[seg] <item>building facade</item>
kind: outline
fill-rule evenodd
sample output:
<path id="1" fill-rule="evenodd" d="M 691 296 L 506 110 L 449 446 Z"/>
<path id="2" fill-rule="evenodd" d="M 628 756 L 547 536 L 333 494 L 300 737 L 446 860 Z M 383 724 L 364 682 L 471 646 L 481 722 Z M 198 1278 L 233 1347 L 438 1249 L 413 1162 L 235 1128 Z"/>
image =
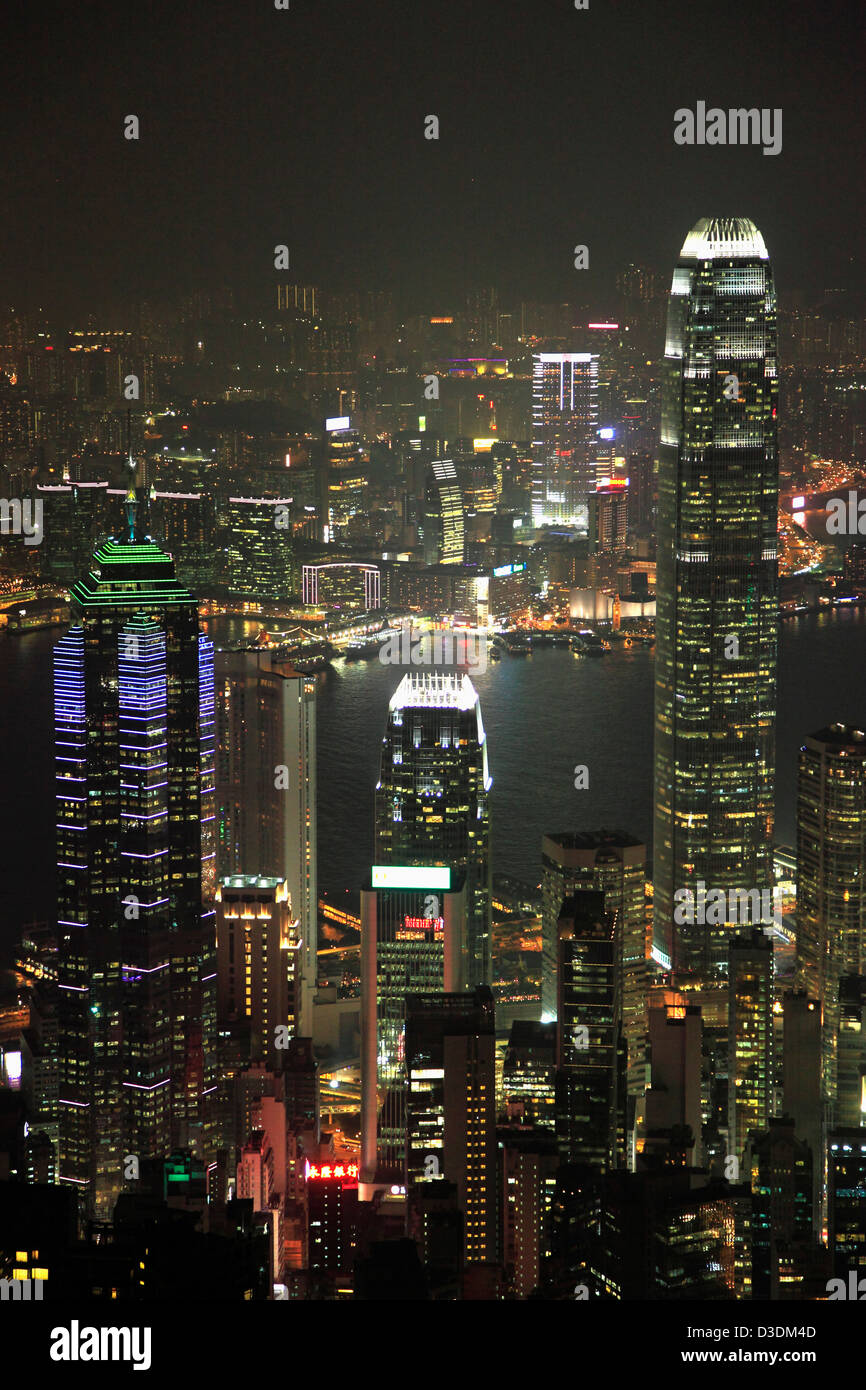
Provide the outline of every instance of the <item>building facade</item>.
<path id="1" fill-rule="evenodd" d="M 748 219 L 702 219 L 687 236 L 673 278 L 668 316 L 658 488 L 658 543 L 655 696 L 654 949 L 658 962 L 677 971 L 724 977 L 728 940 L 738 923 L 675 923 L 674 893 L 702 882 L 714 889 L 772 889 L 778 592 L 777 514 L 778 510 L 776 300 L 768 253 L 760 232 Z"/>
<path id="2" fill-rule="evenodd" d="M 531 505 L 533 526 L 585 522 L 589 496 L 595 486 L 594 450 L 598 418 L 598 354 L 568 352 L 533 354 L 532 485 Z"/>
<path id="3" fill-rule="evenodd" d="M 466 903 L 464 879 L 449 868 L 406 865 L 374 865 L 369 883 L 361 892 L 361 1161 L 362 1201 L 368 1197 L 377 1182 L 400 1185 L 404 1182 L 407 1136 L 406 1014 L 408 995 L 461 991 L 465 985 L 464 967 Z"/>
<path id="4" fill-rule="evenodd" d="M 466 983 L 469 987 L 489 982 L 490 962 L 491 869 L 489 795 L 492 783 L 488 768 L 487 744 L 477 692 L 467 675 L 412 671 L 404 676 L 390 702 L 375 798 L 375 859 L 378 864 L 451 865 L 466 876 Z"/>
<path id="5" fill-rule="evenodd" d="M 238 650 L 218 652 L 216 666 L 218 747 L 216 793 L 219 874 L 223 875 L 262 875 L 286 881 L 293 914 L 298 922 L 301 943 L 298 1030 L 303 1037 L 312 1035 L 312 999 L 315 988 L 317 937 L 316 707 L 314 679 L 275 659 L 269 651 Z"/>
<path id="6" fill-rule="evenodd" d="M 60 1137 L 59 1178 L 78 1188 L 86 1213 L 107 1220 L 123 1183 L 125 1157 L 158 1158 L 180 1146 L 209 1158 L 216 1071 L 214 716 L 213 646 L 199 631 L 196 600 L 176 581 L 172 560 L 148 537 L 136 537 L 135 499 L 127 502 L 127 533 L 98 547 L 89 573 L 71 591 L 73 625 L 55 648 L 59 966 L 58 1041 Z"/>
<path id="7" fill-rule="evenodd" d="M 837 1093 L 841 982 L 844 975 L 866 976 L 866 733 L 837 723 L 805 738 L 799 753 L 797 820 L 798 893 L 797 898 L 797 960 L 799 985 L 821 1003 L 823 1020 L 823 1086 L 830 1101 Z"/>

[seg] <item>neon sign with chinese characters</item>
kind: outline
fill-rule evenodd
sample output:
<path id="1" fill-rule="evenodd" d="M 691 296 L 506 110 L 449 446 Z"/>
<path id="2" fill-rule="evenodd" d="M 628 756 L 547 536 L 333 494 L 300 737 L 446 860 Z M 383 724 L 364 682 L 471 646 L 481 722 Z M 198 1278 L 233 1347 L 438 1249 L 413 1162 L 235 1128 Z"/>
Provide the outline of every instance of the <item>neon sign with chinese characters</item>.
<path id="1" fill-rule="evenodd" d="M 358 1177 L 358 1165 L 354 1163 L 344 1164 L 340 1163 L 332 1164 L 313 1164 L 307 1161 L 305 1167 L 305 1179 L 319 1179 L 343 1181 L 351 1185 L 357 1185 Z"/>
<path id="2" fill-rule="evenodd" d="M 399 941 L 413 941 L 439 940 L 444 939 L 444 918 L 440 917 L 430 918 L 409 916 L 405 916 L 403 927 L 395 931 L 395 939 Z"/>

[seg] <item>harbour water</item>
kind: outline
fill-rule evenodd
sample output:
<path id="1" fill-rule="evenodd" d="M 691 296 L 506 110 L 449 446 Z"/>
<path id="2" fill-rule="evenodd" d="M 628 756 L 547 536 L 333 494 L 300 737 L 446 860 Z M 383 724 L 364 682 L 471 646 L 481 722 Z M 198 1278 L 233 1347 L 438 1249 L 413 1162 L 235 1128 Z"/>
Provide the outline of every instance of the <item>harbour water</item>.
<path id="1" fill-rule="evenodd" d="M 538 882 L 542 833 L 565 829 L 619 827 L 647 840 L 651 837 L 653 652 L 645 648 L 615 649 L 598 661 L 579 660 L 566 648 L 547 647 L 528 657 L 505 657 L 472 676 L 480 696 L 493 785 L 492 822 L 494 869 L 533 883 Z M 50 920 L 53 914 L 53 800 L 52 649 L 62 629 L 0 639 L 0 716 L 3 722 L 0 863 L 0 945 L 13 941 L 23 920 Z M 319 885 L 330 894 L 355 894 L 371 863 L 373 798 L 388 701 L 403 672 L 374 661 L 339 662 L 317 677 Z M 837 720 L 866 728 L 866 610 L 851 608 L 787 620 L 781 628 L 777 738 L 777 842 L 794 842 L 797 751 L 804 735 Z M 219 618 L 212 628 L 217 644 L 258 631 L 258 624 Z M 576 791 L 574 768 L 588 768 L 588 787 Z"/>

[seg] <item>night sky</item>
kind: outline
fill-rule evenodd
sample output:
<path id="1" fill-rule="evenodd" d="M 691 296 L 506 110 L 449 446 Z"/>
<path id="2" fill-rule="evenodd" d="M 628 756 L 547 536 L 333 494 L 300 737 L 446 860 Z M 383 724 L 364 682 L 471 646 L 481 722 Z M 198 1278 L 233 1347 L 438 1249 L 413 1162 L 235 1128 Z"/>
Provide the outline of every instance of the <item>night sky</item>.
<path id="1" fill-rule="evenodd" d="M 142 297 L 159 301 L 214 284 L 232 285 L 243 305 L 273 304 L 273 245 L 286 242 L 292 259 L 288 279 L 335 289 L 386 288 L 420 311 L 450 310 L 470 286 L 498 285 L 507 297 L 578 300 L 603 310 L 618 267 L 633 259 L 669 272 L 686 232 L 700 215 L 753 217 L 767 239 L 779 285 L 815 294 L 838 284 L 862 290 L 863 195 L 864 7 L 856 1 L 728 4 L 721 0 L 592 0 L 584 13 L 569 0 L 492 0 L 431 4 L 418 0 L 292 0 L 288 12 L 274 10 L 273 0 L 153 0 L 149 3 L 5 0 L 0 41 L 0 135 L 3 157 L 0 227 L 0 307 L 43 308 L 52 316 L 123 312 Z M 783 150 L 775 158 L 754 147 L 681 148 L 673 144 L 674 110 L 701 100 L 718 107 L 783 107 Z M 140 141 L 123 139 L 123 117 L 132 112 L 141 118 Z M 590 271 L 573 270 L 574 244 L 590 247 Z M 424 116 L 440 118 L 440 140 L 424 140 Z"/>

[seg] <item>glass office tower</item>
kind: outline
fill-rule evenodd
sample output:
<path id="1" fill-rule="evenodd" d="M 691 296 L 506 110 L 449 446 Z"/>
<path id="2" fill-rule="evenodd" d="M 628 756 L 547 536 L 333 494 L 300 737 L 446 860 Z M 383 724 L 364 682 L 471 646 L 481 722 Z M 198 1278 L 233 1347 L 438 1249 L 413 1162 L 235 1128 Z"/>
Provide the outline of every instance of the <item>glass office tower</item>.
<path id="1" fill-rule="evenodd" d="M 316 987 L 317 916 L 316 679 L 275 658 L 273 651 L 222 650 L 216 656 L 218 754 L 216 791 L 219 875 L 262 875 L 286 880 L 292 909 L 299 922 L 301 946 L 297 969 L 299 991 L 297 1033 L 311 1037 L 313 998 Z M 278 786 L 275 774 L 284 767 L 287 780 Z"/>
<path id="2" fill-rule="evenodd" d="M 458 992 L 464 989 L 465 878 L 448 866 L 375 865 L 361 893 L 361 1170 L 364 1201 L 377 1181 L 401 1185 L 405 1179 L 407 1082 L 405 1033 L 408 994 Z"/>
<path id="3" fill-rule="evenodd" d="M 594 450 L 598 420 L 598 354 L 569 352 L 533 354 L 532 504 L 532 525 L 586 523 L 589 494 L 595 490 Z"/>
<path id="4" fill-rule="evenodd" d="M 676 890 L 721 889 L 729 903 L 734 890 L 771 890 L 772 881 L 778 585 L 777 514 L 778 510 L 776 300 L 768 254 L 761 234 L 749 219 L 701 219 L 686 238 L 673 278 L 668 317 L 659 469 L 655 726 L 654 949 L 657 961 L 677 971 L 721 980 L 726 970 L 728 943 L 738 924 L 729 922 L 676 921 Z"/>
<path id="5" fill-rule="evenodd" d="M 800 987 L 821 1004 L 823 1024 L 823 1087 L 828 1098 L 837 1096 L 837 1048 L 840 1025 L 840 991 L 845 978 L 866 975 L 866 732 L 838 723 L 809 735 L 800 747 L 797 816 L 798 897 L 797 902 L 797 967 Z"/>
<path id="6" fill-rule="evenodd" d="M 76 1186 L 87 1214 L 107 1221 L 124 1181 L 126 1156 L 159 1157 L 184 1147 L 207 1161 L 211 1144 L 210 1108 L 216 1085 L 216 1025 L 213 645 L 199 631 L 196 599 L 175 579 L 173 561 L 150 537 L 136 538 L 135 499 L 127 501 L 127 535 L 100 545 L 89 572 L 71 591 L 73 626 L 55 647 L 55 696 L 59 954 L 58 1051 L 60 1135 L 59 1181 Z"/>
<path id="7" fill-rule="evenodd" d="M 390 702 L 375 798 L 375 857 L 378 864 L 447 865 L 466 873 L 466 930 L 464 976 L 468 988 L 489 982 L 490 956 L 491 875 L 489 797 L 492 780 L 488 772 L 487 745 L 478 695 L 470 679 L 463 674 L 413 671 L 404 676 Z"/>
<path id="8" fill-rule="evenodd" d="M 465 558 L 466 528 L 463 494 L 454 462 L 449 458 L 432 461 L 427 475 L 423 525 L 424 560 L 426 564 L 462 564 Z"/>

